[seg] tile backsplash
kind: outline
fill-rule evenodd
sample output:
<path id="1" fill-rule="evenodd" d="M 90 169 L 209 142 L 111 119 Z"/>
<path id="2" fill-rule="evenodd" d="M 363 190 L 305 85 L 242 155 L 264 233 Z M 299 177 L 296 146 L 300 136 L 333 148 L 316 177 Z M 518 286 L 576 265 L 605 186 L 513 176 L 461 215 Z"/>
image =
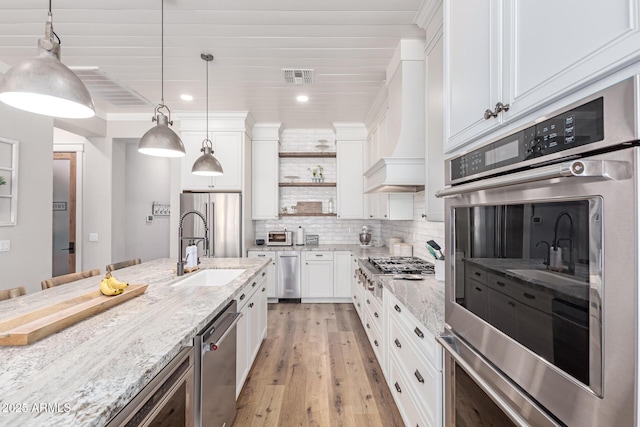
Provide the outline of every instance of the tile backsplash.
<path id="1" fill-rule="evenodd" d="M 421 217 L 425 209 L 425 192 L 414 193 L 414 207 L 413 220 L 402 221 L 360 220 L 340 220 L 334 217 L 284 217 L 278 220 L 255 221 L 255 237 L 266 239 L 268 231 L 285 229 L 295 231 L 302 225 L 306 234 L 318 234 L 320 244 L 359 244 L 358 235 L 362 226 L 367 225 L 372 231 L 372 239 L 387 245 L 389 237 L 399 237 L 405 242 L 413 245 L 413 255 L 432 261 L 432 258 L 424 247 L 426 241 L 433 239 L 444 248 L 444 223 L 426 221 Z M 331 129 L 285 129 L 282 134 L 280 152 L 305 151 L 321 151 L 316 146 L 320 144 L 319 140 L 326 139 L 329 146 L 323 151 L 335 151 L 335 135 Z M 287 183 L 285 176 L 298 176 L 297 181 L 310 182 L 311 175 L 307 168 L 321 164 L 324 169 L 325 182 L 336 182 L 336 158 L 326 158 L 316 159 L 280 158 L 280 180 Z M 323 205 L 323 212 L 328 212 L 328 201 L 331 197 L 336 202 L 336 190 L 333 186 L 328 188 L 308 187 L 282 187 L 280 191 L 280 206 L 289 208 L 299 201 L 321 201 Z"/>

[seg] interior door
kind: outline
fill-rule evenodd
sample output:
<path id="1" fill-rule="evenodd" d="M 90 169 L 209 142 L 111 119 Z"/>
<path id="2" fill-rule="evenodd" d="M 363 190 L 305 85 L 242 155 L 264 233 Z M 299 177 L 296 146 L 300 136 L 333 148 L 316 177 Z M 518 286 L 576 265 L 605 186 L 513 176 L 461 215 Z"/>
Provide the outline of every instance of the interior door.
<path id="1" fill-rule="evenodd" d="M 52 260 L 52 277 L 76 272 L 76 174 L 76 152 L 55 152 L 53 156 L 53 207 L 52 216 L 53 220 L 52 233 L 53 241 Z"/>

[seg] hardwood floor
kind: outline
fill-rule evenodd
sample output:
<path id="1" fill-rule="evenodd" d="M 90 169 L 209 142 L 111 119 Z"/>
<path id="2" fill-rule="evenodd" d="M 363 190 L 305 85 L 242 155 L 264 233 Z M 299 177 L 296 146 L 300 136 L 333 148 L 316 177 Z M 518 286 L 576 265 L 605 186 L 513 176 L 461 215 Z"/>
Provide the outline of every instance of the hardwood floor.
<path id="1" fill-rule="evenodd" d="M 238 412 L 233 427 L 256 426 L 381 426 L 402 426 L 403 422 L 387 386 L 384 377 L 355 310 L 351 304 L 286 304 L 269 304 L 268 319 L 268 337 L 264 341 L 238 400 Z"/>

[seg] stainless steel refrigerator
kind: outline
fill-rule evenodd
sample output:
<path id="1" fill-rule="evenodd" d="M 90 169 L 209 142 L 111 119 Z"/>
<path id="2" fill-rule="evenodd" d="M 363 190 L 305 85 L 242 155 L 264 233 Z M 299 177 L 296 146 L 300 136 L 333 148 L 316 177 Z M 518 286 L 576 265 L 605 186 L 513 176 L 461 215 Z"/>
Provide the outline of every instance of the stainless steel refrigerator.
<path id="1" fill-rule="evenodd" d="M 206 220 L 208 227 L 209 257 L 242 257 L 242 216 L 241 193 L 227 193 L 185 192 L 180 195 L 180 219 L 187 212 L 195 210 L 201 213 Z M 193 213 L 184 217 L 183 224 L 183 252 L 180 256 L 185 257 L 185 248 L 190 244 L 189 237 L 203 237 L 205 233 L 205 227 L 201 218 Z M 203 243 L 196 240 L 199 258 L 204 256 Z"/>

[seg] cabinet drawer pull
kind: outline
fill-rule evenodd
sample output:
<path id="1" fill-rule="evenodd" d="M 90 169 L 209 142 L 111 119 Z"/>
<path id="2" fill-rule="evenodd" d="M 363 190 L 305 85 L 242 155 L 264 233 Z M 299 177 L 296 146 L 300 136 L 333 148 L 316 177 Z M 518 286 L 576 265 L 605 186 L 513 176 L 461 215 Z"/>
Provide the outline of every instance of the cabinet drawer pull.
<path id="1" fill-rule="evenodd" d="M 247 296 L 244 294 L 242 294 L 239 299 L 242 300 Z"/>
<path id="2" fill-rule="evenodd" d="M 531 299 L 535 299 L 535 296 L 525 292 L 523 295 L 527 298 Z"/>
<path id="3" fill-rule="evenodd" d="M 377 348 L 379 345 L 377 341 L 378 340 L 374 340 L 374 343 Z"/>
<path id="4" fill-rule="evenodd" d="M 474 289 L 480 292 L 482 291 L 482 289 L 478 287 L 474 287 L 476 288 Z"/>
<path id="5" fill-rule="evenodd" d="M 401 393 L 402 391 L 400 386 L 397 381 L 396 383 L 395 381 L 395 388 L 397 391 L 397 392 Z"/>
<path id="6" fill-rule="evenodd" d="M 394 308 L 398 313 L 402 313 L 400 312 L 402 311 L 400 307 L 396 304 L 395 306 L 394 304 Z"/>
<path id="7" fill-rule="evenodd" d="M 259 254 L 256 256 L 261 257 L 266 257 L 266 255 L 264 254 Z"/>
<path id="8" fill-rule="evenodd" d="M 262 289 L 262 292 L 265 292 L 266 288 L 264 286 Z"/>
<path id="9" fill-rule="evenodd" d="M 379 318 L 379 316 L 377 312 L 374 312 L 374 317 Z"/>
<path id="10" fill-rule="evenodd" d="M 516 304 L 514 302 L 510 301 L 508 303 L 509 306 L 514 307 L 515 307 Z"/>
<path id="11" fill-rule="evenodd" d="M 476 271 L 475 270 L 474 275 L 479 276 L 481 276 L 481 273 L 480 273 Z"/>
<path id="12" fill-rule="evenodd" d="M 266 272 L 262 272 L 262 276 L 263 278 L 266 274 Z"/>
<path id="13" fill-rule="evenodd" d="M 417 327 L 414 330 L 415 334 L 419 337 L 423 339 L 424 337 L 424 335 L 422 331 Z"/>
<path id="14" fill-rule="evenodd" d="M 396 338 L 394 341 L 395 345 L 399 348 L 403 347 L 402 346 L 398 339 Z"/>
<path id="15" fill-rule="evenodd" d="M 502 282 L 498 281 L 497 280 L 496 284 L 502 287 L 506 286 L 506 284 Z"/>
<path id="16" fill-rule="evenodd" d="M 420 383 L 425 383 L 424 379 L 418 370 L 416 368 L 416 371 L 414 373 L 415 376 Z"/>
<path id="17" fill-rule="evenodd" d="M 253 282 L 252 285 L 252 287 L 255 287 L 257 283 L 258 282 Z"/>
<path id="18" fill-rule="evenodd" d="M 370 328 L 370 324 L 368 323 L 366 323 L 366 326 L 369 330 Z"/>
<path id="19" fill-rule="evenodd" d="M 360 307 L 361 306 L 360 303 L 357 303 L 357 306 Z"/>
<path id="20" fill-rule="evenodd" d="M 253 302 L 249 304 L 249 307 L 252 308 L 254 307 L 254 303 Z"/>
<path id="21" fill-rule="evenodd" d="M 370 300 L 368 299 L 366 300 L 367 304 L 370 304 Z"/>
<path id="22" fill-rule="evenodd" d="M 323 254 L 315 254 L 316 257 L 323 257 Z"/>

